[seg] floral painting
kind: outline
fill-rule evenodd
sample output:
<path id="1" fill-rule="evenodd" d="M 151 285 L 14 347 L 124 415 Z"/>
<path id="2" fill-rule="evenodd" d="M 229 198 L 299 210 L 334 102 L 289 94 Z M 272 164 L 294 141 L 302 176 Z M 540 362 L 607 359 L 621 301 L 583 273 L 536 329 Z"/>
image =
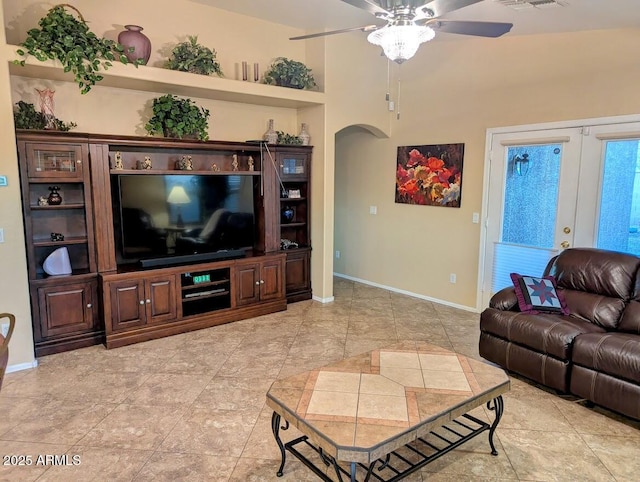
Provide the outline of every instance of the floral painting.
<path id="1" fill-rule="evenodd" d="M 451 207 L 460 207 L 462 182 L 464 143 L 454 144 L 426 145 L 416 146 L 398 146 L 395 201 L 397 203 Z"/>

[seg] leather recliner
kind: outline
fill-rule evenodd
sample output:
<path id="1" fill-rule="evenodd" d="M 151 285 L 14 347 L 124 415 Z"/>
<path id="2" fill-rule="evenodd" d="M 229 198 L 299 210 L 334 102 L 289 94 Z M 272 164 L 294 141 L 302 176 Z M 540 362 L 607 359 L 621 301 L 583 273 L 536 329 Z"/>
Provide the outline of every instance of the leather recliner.
<path id="1" fill-rule="evenodd" d="M 492 297 L 489 307 L 481 313 L 479 350 L 481 356 L 511 371 L 562 392 L 573 394 L 633 418 L 640 419 L 640 258 L 628 254 L 588 248 L 573 248 L 564 251 L 549 261 L 544 273 L 555 277 L 559 291 L 563 293 L 570 315 L 544 313 L 520 313 L 514 287 L 502 289 Z"/>

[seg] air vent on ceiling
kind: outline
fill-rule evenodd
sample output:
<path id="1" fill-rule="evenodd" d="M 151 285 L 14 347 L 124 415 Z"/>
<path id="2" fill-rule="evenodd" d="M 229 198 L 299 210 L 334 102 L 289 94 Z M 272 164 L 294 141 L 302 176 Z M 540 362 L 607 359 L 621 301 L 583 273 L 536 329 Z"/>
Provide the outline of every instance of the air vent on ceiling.
<path id="1" fill-rule="evenodd" d="M 540 8 L 538 9 L 546 8 L 563 7 L 567 5 L 565 2 L 558 0 L 493 0 L 503 5 L 511 8 L 516 10 L 532 8 Z"/>

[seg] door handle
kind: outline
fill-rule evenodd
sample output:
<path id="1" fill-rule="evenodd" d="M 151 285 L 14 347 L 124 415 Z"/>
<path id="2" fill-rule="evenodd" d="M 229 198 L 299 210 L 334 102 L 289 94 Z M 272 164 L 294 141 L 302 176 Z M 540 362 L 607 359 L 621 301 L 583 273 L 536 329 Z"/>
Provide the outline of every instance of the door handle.
<path id="1" fill-rule="evenodd" d="M 560 245 L 563 249 L 569 248 L 570 244 L 568 241 L 563 241 Z"/>
<path id="2" fill-rule="evenodd" d="M 564 227 L 563 232 L 566 234 L 570 234 L 571 232 L 571 228 L 567 226 L 568 227 Z"/>

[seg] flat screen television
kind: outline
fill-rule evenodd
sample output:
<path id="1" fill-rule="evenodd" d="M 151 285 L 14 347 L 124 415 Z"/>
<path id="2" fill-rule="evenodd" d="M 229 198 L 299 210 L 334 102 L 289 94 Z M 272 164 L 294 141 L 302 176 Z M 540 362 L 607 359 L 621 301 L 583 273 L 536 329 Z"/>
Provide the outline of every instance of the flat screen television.
<path id="1" fill-rule="evenodd" d="M 256 233 L 254 194 L 258 178 L 252 176 L 232 175 L 113 174 L 111 179 L 117 264 L 141 263 L 143 267 L 165 266 L 244 256 L 247 249 L 253 247 Z"/>

